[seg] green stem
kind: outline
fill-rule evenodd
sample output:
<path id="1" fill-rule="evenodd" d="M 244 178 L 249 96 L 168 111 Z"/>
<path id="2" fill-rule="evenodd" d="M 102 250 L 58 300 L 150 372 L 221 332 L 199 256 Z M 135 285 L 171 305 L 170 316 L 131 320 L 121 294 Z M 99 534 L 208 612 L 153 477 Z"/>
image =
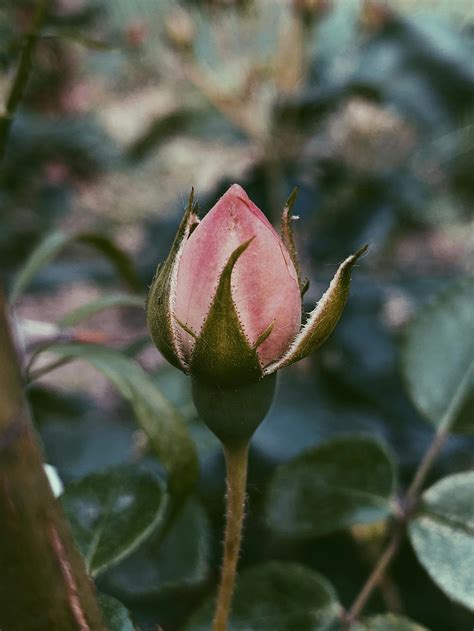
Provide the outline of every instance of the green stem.
<path id="1" fill-rule="evenodd" d="M 215 614 L 211 631 L 226 631 L 228 627 L 228 622 L 234 590 L 237 566 L 241 543 L 245 504 L 248 461 L 248 442 L 244 446 L 234 447 L 224 447 L 227 475 L 227 498 L 226 521 L 223 561 Z"/>
<path id="2" fill-rule="evenodd" d="M 24 41 L 15 77 L 6 100 L 5 109 L 4 113 L 0 115 L 0 164 L 3 159 L 10 131 L 16 110 L 22 98 L 29 78 L 34 51 L 43 25 L 49 0 L 38 0 L 30 29 L 24 37 Z"/>
<path id="3" fill-rule="evenodd" d="M 405 536 L 405 524 L 413 513 L 419 500 L 419 495 L 428 474 L 434 462 L 441 450 L 452 426 L 468 393 L 471 382 L 471 376 L 474 369 L 474 360 L 468 368 L 455 393 L 445 413 L 441 419 L 433 439 L 418 466 L 412 481 L 400 503 L 403 512 L 400 519 L 394 526 L 391 538 L 384 551 L 378 560 L 369 577 L 348 611 L 342 617 L 348 629 L 354 623 L 366 605 L 374 590 L 379 584 L 391 562 L 398 552 Z"/>

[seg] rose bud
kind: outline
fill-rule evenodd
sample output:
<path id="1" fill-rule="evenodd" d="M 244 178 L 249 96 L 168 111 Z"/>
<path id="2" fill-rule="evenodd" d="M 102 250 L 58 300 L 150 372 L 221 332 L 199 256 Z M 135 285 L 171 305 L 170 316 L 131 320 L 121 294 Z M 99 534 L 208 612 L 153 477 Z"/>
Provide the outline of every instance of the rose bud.
<path id="1" fill-rule="evenodd" d="M 156 346 L 170 362 L 200 382 L 219 388 L 232 388 L 253 384 L 308 355 L 321 345 L 333 330 L 343 310 L 348 294 L 351 268 L 366 247 L 346 259 L 339 268 L 327 291 L 301 327 L 301 297 L 306 285 L 301 279 L 291 225 L 291 208 L 295 198 L 293 193 L 283 211 L 281 237 L 239 185 L 233 184 L 200 223 L 197 215 L 192 192 L 187 209 L 167 260 L 158 269 L 150 289 L 147 312 L 149 330 Z"/>

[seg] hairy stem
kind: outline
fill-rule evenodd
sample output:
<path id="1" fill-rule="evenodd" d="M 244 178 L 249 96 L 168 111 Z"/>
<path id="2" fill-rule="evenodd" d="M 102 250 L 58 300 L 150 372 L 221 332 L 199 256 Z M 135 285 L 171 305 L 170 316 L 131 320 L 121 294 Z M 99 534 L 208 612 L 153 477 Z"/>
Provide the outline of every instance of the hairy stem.
<path id="1" fill-rule="evenodd" d="M 0 628 L 4 631 L 24 631 L 28 629 L 60 629 L 64 631 L 106 631 L 96 599 L 93 585 L 86 572 L 83 560 L 76 548 L 66 520 L 52 493 L 43 468 L 43 459 L 23 393 L 21 379 L 3 298 L 0 291 L 0 566 L 1 570 L 0 589 Z"/>
<path id="2" fill-rule="evenodd" d="M 379 584 L 391 562 L 398 552 L 405 534 L 405 524 L 413 513 L 419 500 L 419 495 L 428 474 L 434 462 L 441 450 L 452 426 L 468 393 L 471 382 L 471 376 L 474 369 L 474 362 L 472 362 L 460 383 L 445 413 L 441 419 L 433 439 L 418 466 L 412 481 L 400 503 L 403 513 L 399 521 L 395 523 L 391 537 L 387 546 L 377 562 L 365 584 L 348 611 L 343 617 L 348 629 L 358 617 L 366 605 L 374 590 Z"/>
<path id="3" fill-rule="evenodd" d="M 215 614 L 211 631 L 226 631 L 227 629 L 235 583 L 237 565 L 241 545 L 246 493 L 246 484 L 248 461 L 248 443 L 243 446 L 235 447 L 224 447 L 227 475 L 227 498 L 226 521 L 223 561 Z"/>
<path id="4" fill-rule="evenodd" d="M 16 110 L 23 96 L 29 78 L 33 56 L 36 46 L 45 18 L 49 0 L 38 0 L 30 29 L 25 36 L 15 76 L 6 100 L 5 109 L 4 113 L 0 114 L 0 164 L 4 156 L 11 127 Z"/>

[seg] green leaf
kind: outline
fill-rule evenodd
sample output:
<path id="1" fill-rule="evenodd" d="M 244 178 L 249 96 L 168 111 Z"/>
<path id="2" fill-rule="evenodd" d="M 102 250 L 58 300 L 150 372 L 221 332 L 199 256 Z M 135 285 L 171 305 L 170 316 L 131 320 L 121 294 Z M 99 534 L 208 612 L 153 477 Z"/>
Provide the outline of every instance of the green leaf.
<path id="1" fill-rule="evenodd" d="M 132 160 L 141 160 L 147 157 L 151 152 L 156 151 L 166 142 L 175 136 L 184 132 L 191 122 L 196 119 L 198 113 L 187 109 L 182 109 L 173 111 L 152 121 L 147 127 L 143 133 L 130 144 L 126 151 L 128 158 Z"/>
<path id="2" fill-rule="evenodd" d="M 286 562 L 270 562 L 245 571 L 238 578 L 230 619 L 229 631 L 257 630 L 264 631 L 329 631 L 337 619 L 340 612 L 340 606 L 333 588 L 323 576 L 299 564 Z M 185 628 L 186 631 L 209 631 L 215 603 L 213 598 L 207 601 L 193 616 Z"/>
<path id="3" fill-rule="evenodd" d="M 383 615 L 379 615 L 368 618 L 365 619 L 353 627 L 353 631 L 428 631 L 426 628 L 405 617 L 391 614 L 387 614 Z"/>
<path id="4" fill-rule="evenodd" d="M 189 499 L 164 539 L 158 530 L 138 549 L 130 556 L 107 574 L 107 584 L 114 593 L 123 594 L 124 598 L 141 597 L 153 597 L 165 592 L 169 592 L 199 585 L 207 578 L 209 569 L 209 541 L 210 537 L 208 520 L 205 511 L 195 499 Z"/>
<path id="5" fill-rule="evenodd" d="M 70 522 L 74 536 L 80 550 L 84 557 L 87 569 L 95 577 L 108 567 L 129 555 L 148 537 L 162 520 L 165 511 L 166 501 L 163 485 L 154 475 L 130 466 L 124 466 L 89 475 L 68 485 L 61 499 L 66 514 Z"/>
<path id="6" fill-rule="evenodd" d="M 135 307 L 144 308 L 145 303 L 145 299 L 140 296 L 118 292 L 105 295 L 75 309 L 66 315 L 58 321 L 58 326 L 65 327 L 74 326 L 81 322 L 106 309 L 116 307 Z"/>
<path id="7" fill-rule="evenodd" d="M 48 346 L 47 350 L 62 358 L 82 359 L 88 362 L 105 375 L 131 404 L 139 424 L 147 436 L 161 463 L 168 473 L 168 488 L 177 501 L 187 495 L 195 485 L 198 473 L 198 465 L 195 447 L 187 431 L 186 425 L 177 411 L 161 392 L 156 382 L 132 359 L 116 351 L 97 345 L 75 344 L 56 344 Z"/>
<path id="8" fill-rule="evenodd" d="M 278 467 L 270 481 L 265 504 L 265 516 L 267 524 L 274 532 L 283 537 L 307 538 L 322 535 L 357 524 L 374 522 L 385 518 L 391 511 L 391 501 L 394 491 L 395 477 L 393 464 L 389 455 L 383 446 L 369 437 L 352 435 L 340 437 L 306 451 L 289 462 Z"/>
<path id="9" fill-rule="evenodd" d="M 473 324 L 474 302 L 474 278 L 469 278 L 457 283 L 444 293 L 432 304 L 424 308 L 409 327 L 402 353 L 402 362 L 404 375 L 411 397 L 422 414 L 437 427 L 446 422 L 451 424 L 450 430 L 466 432 L 474 432 L 474 415 L 472 411 L 474 403 L 474 343 Z M 461 385 L 466 379 L 467 384 L 464 400 L 460 401 L 456 413 L 449 411 Z M 455 418 L 446 418 L 451 413 Z"/>
<path id="10" fill-rule="evenodd" d="M 109 239 L 99 234 L 91 233 L 68 234 L 58 231 L 50 234 L 34 249 L 15 278 L 11 287 L 9 300 L 11 304 L 15 303 L 31 282 L 38 272 L 57 256 L 69 244 L 76 241 L 92 246 L 113 264 L 119 274 L 133 291 L 140 291 L 142 287 L 132 262 L 128 255 L 119 248 Z"/>
<path id="11" fill-rule="evenodd" d="M 139 292 L 143 290 L 142 284 L 139 278 L 132 260 L 127 254 L 110 239 L 100 234 L 91 232 L 76 234 L 71 238 L 75 240 L 90 246 L 100 252 L 115 268 L 118 274 L 130 288 L 133 291 Z"/>
<path id="12" fill-rule="evenodd" d="M 44 239 L 33 251 L 23 266 L 17 274 L 11 287 L 9 299 L 11 304 L 15 303 L 41 268 L 45 266 L 60 253 L 65 246 L 70 240 L 71 236 L 61 232 L 53 232 Z"/>
<path id="13" fill-rule="evenodd" d="M 474 472 L 452 475 L 443 479 L 427 490 L 423 495 L 420 510 L 409 526 L 409 535 L 413 546 L 420 561 L 436 584 L 451 598 L 474 611 Z"/>
<path id="14" fill-rule="evenodd" d="M 108 631 L 135 631 L 136 627 L 132 623 L 129 612 L 119 601 L 112 597 L 104 594 L 99 594 L 98 598 L 100 607 L 107 626 Z"/>

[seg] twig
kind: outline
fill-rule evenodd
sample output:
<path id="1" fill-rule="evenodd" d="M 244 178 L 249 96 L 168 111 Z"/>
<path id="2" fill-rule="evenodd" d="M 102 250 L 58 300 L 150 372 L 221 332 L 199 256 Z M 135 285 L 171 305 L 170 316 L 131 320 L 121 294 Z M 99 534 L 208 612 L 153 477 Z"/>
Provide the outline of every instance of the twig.
<path id="1" fill-rule="evenodd" d="M 6 101 L 4 113 L 0 114 L 0 164 L 3 160 L 10 131 L 17 108 L 23 96 L 29 78 L 33 56 L 45 18 L 49 0 L 38 0 L 30 29 L 24 37 L 24 41 L 15 77 L 12 84 Z"/>
<path id="2" fill-rule="evenodd" d="M 350 627 L 364 607 L 373 591 L 378 585 L 385 573 L 389 565 L 398 551 L 403 538 L 403 530 L 401 526 L 397 524 L 393 534 L 389 543 L 382 554 L 368 579 L 349 610 L 344 616 L 344 621 L 350 629 Z"/>
<path id="3" fill-rule="evenodd" d="M 467 395 L 471 381 L 471 375 L 474 369 L 474 360 L 466 372 L 438 426 L 438 430 L 419 465 L 412 481 L 400 503 L 402 512 L 394 526 L 393 532 L 388 544 L 375 566 L 365 584 L 348 611 L 343 616 L 344 622 L 349 629 L 365 607 L 374 590 L 379 584 L 391 562 L 398 552 L 405 534 L 405 525 L 413 513 L 419 500 L 419 493 L 434 462 L 441 450 L 452 426 Z"/>

